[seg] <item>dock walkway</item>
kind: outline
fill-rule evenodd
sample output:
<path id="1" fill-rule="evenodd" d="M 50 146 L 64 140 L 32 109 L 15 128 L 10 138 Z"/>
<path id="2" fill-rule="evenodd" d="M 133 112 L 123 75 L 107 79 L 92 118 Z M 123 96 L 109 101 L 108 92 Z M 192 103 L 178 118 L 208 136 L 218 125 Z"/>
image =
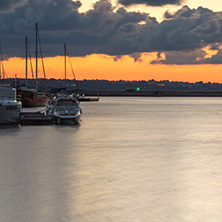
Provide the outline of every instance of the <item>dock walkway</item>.
<path id="1" fill-rule="evenodd" d="M 23 125 L 51 125 L 52 123 L 52 122 L 51 118 L 48 117 L 43 114 L 44 113 L 38 112 L 21 112 L 20 119 L 20 124 Z"/>

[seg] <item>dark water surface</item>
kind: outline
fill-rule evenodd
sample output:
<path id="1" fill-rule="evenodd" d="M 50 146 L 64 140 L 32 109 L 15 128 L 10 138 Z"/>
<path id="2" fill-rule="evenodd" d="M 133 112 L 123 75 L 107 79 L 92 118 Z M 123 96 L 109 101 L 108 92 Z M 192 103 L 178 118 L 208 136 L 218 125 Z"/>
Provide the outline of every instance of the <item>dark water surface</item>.
<path id="1" fill-rule="evenodd" d="M 220 222 L 222 218 L 222 98 L 100 98 L 100 102 L 80 103 L 83 110 L 81 126 L 40 126 L 0 127 L 0 222 L 151 222 Z"/>

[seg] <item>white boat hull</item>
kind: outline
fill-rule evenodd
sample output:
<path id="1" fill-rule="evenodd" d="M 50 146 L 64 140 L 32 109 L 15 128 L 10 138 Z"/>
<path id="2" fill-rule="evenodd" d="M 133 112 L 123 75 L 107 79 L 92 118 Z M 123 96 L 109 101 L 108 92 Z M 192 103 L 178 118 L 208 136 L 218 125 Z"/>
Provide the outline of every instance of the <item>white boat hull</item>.
<path id="1" fill-rule="evenodd" d="M 79 111 L 77 114 L 73 115 L 61 115 L 58 113 L 54 113 L 56 114 L 52 116 L 53 119 L 56 124 L 79 124 L 80 120 L 81 114 Z"/>
<path id="2" fill-rule="evenodd" d="M 0 103 L 0 124 L 18 124 L 20 119 L 21 105 L 21 103 L 17 102 L 9 104 Z"/>
<path id="3" fill-rule="evenodd" d="M 56 94 L 47 104 L 45 114 L 46 116 L 50 117 L 55 124 L 77 124 L 80 122 L 80 118 L 82 113 L 82 109 L 79 107 L 79 103 L 77 99 L 71 94 Z"/>

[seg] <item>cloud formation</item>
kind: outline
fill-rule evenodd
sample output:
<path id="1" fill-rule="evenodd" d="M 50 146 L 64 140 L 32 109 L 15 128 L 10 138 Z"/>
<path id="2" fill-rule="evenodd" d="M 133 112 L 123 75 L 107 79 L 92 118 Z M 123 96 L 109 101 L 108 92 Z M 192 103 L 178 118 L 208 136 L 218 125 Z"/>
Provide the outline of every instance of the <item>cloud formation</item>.
<path id="1" fill-rule="evenodd" d="M 158 52 L 155 60 L 152 61 L 151 64 L 155 64 L 176 65 L 185 65 L 190 64 L 188 65 L 207 64 L 221 64 L 222 62 L 222 44 L 216 45 L 211 45 L 205 48 L 191 50 L 175 51 L 162 52 Z"/>
<path id="2" fill-rule="evenodd" d="M 201 49 L 198 49 L 194 50 L 179 51 L 161 52 L 163 53 L 159 52 L 157 55 L 156 60 L 152 61 L 151 64 L 164 64 L 173 65 L 178 64 L 176 65 L 193 64 L 199 64 L 204 63 L 205 57 L 207 55 L 206 52 Z"/>
<path id="3" fill-rule="evenodd" d="M 139 4 L 144 4 L 150 6 L 162 6 L 171 4 L 172 5 L 180 5 L 185 1 L 183 0 L 118 0 L 119 3 L 125 6 L 127 6 Z"/>
<path id="4" fill-rule="evenodd" d="M 24 56 L 24 42 L 25 36 L 29 36 L 29 41 L 34 44 L 34 35 L 35 23 L 38 21 L 43 51 L 45 56 L 55 56 L 63 53 L 63 44 L 67 43 L 70 56 L 83 56 L 95 53 L 101 53 L 121 57 L 121 55 L 131 55 L 136 61 L 140 61 L 139 58 L 140 53 L 147 52 L 165 52 L 165 60 L 158 58 L 152 63 L 172 64 L 173 59 L 177 64 L 208 62 L 219 61 L 221 57 L 220 48 L 216 49 L 218 53 L 212 59 L 203 57 L 202 48 L 208 45 L 215 45 L 221 41 L 222 17 L 222 12 L 214 12 L 205 8 L 191 9 L 185 5 L 175 13 L 166 12 L 164 20 L 160 23 L 154 18 L 147 13 L 135 12 L 129 12 L 123 7 L 116 9 L 113 7 L 109 0 L 99 0 L 90 11 L 82 13 L 78 11 L 81 6 L 81 1 L 63 0 L 19 0 L 20 5 L 12 10 L 0 12 L 0 35 L 4 51 L 9 56 Z"/>
<path id="5" fill-rule="evenodd" d="M 25 5 L 26 3 L 27 5 L 28 0 L 1 0 L 0 3 L 0 12 L 9 12 L 13 11 L 17 8 Z"/>

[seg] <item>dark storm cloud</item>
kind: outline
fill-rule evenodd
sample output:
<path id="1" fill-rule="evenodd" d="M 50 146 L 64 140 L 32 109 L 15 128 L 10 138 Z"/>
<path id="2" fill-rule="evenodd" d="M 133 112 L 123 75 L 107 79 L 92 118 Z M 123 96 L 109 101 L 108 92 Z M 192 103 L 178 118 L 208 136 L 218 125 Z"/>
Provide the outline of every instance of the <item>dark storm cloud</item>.
<path id="1" fill-rule="evenodd" d="M 204 62 L 203 60 L 202 63 L 207 64 L 221 64 L 222 62 L 222 50 L 220 50 L 222 49 L 218 50 L 218 52 L 210 58 L 206 58 Z"/>
<path id="2" fill-rule="evenodd" d="M 1 0 L 0 3 L 0 12 L 8 12 L 13 11 L 18 7 L 20 7 L 26 4 L 27 4 L 28 0 Z"/>
<path id="3" fill-rule="evenodd" d="M 173 5 L 179 5 L 183 3 L 185 1 L 183 0 L 118 0 L 119 3 L 125 6 L 127 6 L 139 4 L 144 4 L 150 6 L 161 6 L 170 4 Z"/>
<path id="4" fill-rule="evenodd" d="M 156 60 L 152 61 L 151 64 L 168 64 L 172 65 L 176 64 L 178 65 L 191 64 L 199 64 L 204 62 L 205 60 L 206 52 L 201 49 L 197 49 L 195 50 L 191 50 L 177 51 L 173 51 L 161 53 L 158 53 Z"/>
<path id="5" fill-rule="evenodd" d="M 197 50 L 177 51 L 163 52 L 158 53 L 158 54 L 155 60 L 152 61 L 151 64 L 157 64 L 176 65 L 185 65 L 190 64 L 188 65 L 203 64 L 221 64 L 222 62 L 222 50 L 220 49 L 218 49 L 217 53 L 214 55 L 210 57 L 207 56 L 207 52 L 202 49 L 195 49 Z"/>
<path id="6" fill-rule="evenodd" d="M 63 53 L 63 44 L 67 43 L 70 56 L 83 56 L 94 53 L 102 53 L 111 55 L 115 55 L 117 59 L 123 55 L 131 55 L 136 61 L 140 61 L 140 53 L 145 52 L 154 52 L 158 51 L 167 53 L 167 61 L 158 59 L 152 63 L 167 63 L 171 57 L 176 59 L 181 55 L 183 55 L 184 63 L 191 63 L 190 60 L 200 61 L 195 59 L 204 57 L 200 49 L 204 46 L 221 42 L 222 12 L 214 12 L 205 8 L 191 9 L 185 6 L 175 13 L 166 12 L 164 21 L 158 23 L 155 18 L 151 17 L 147 13 L 133 12 L 128 12 L 123 7 L 116 10 L 108 0 L 101 0 L 96 3 L 92 9 L 84 13 L 78 12 L 81 5 L 81 1 L 63 0 L 29 0 L 26 4 L 22 4 L 16 8 L 14 12 L 0 13 L 0 35 L 5 54 L 9 56 L 24 56 L 24 39 L 27 34 L 30 42 L 34 42 L 34 33 L 35 23 L 38 21 L 43 51 L 45 56 L 54 56 Z M 188 52 L 195 52 L 193 56 L 184 56 Z M 176 60 L 179 64 L 182 61 Z M 216 57 L 220 57 L 219 53 Z"/>

